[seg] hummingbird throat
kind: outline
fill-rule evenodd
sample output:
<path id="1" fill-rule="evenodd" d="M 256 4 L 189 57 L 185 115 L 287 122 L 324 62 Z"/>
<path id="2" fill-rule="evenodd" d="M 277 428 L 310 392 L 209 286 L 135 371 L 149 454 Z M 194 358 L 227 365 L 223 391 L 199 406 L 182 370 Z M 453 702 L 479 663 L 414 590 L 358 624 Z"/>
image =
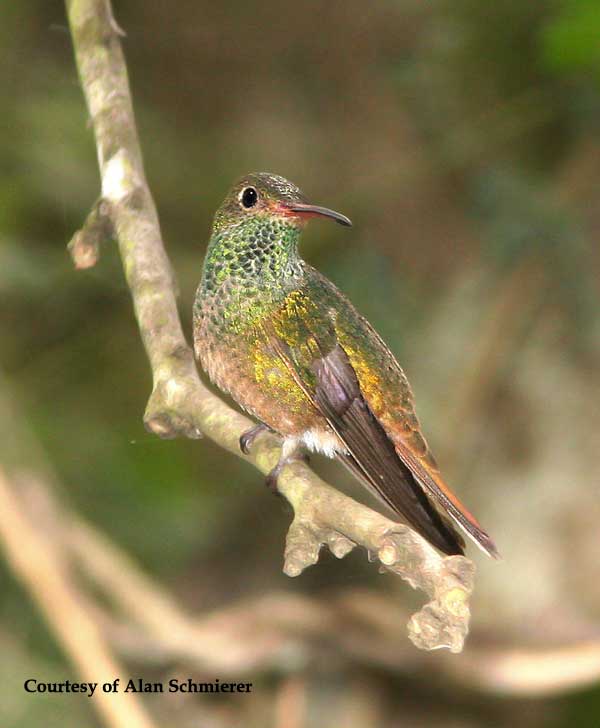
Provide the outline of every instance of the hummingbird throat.
<path id="1" fill-rule="evenodd" d="M 298 254 L 298 246 L 301 230 L 299 226 L 290 220 L 270 215 L 256 215 L 228 226 L 224 225 L 214 229 L 208 247 L 201 286 L 204 293 L 215 293 L 226 284 L 231 292 L 238 287 L 240 294 L 246 289 L 254 289 L 258 286 L 268 291 L 270 287 L 276 289 L 289 290 L 289 284 L 302 277 L 302 264 Z"/>
<path id="2" fill-rule="evenodd" d="M 291 220 L 271 215 L 254 215 L 229 225 L 225 224 L 215 226 L 208 247 L 200 289 L 200 300 L 211 301 L 213 324 L 224 332 L 242 332 L 266 315 L 283 300 L 290 291 L 300 286 L 304 278 L 304 265 L 298 254 L 298 245 L 301 228 Z"/>

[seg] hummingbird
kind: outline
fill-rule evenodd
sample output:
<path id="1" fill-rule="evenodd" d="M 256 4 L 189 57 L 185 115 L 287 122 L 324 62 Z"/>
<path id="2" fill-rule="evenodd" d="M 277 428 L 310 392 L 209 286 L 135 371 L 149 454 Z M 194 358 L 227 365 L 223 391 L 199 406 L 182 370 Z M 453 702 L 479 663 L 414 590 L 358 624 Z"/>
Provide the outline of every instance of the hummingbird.
<path id="1" fill-rule="evenodd" d="M 311 218 L 328 218 L 348 227 L 353 223 L 345 216 L 325 207 L 310 204 L 297 186 L 279 175 L 253 172 L 236 181 L 215 215 L 193 313 L 195 355 L 212 382 L 229 395 L 258 422 L 240 438 L 240 448 L 247 455 L 255 438 L 263 431 L 273 431 L 282 437 L 281 457 L 266 481 L 275 489 L 282 468 L 306 449 L 340 460 L 363 485 L 437 549 L 448 555 L 464 554 L 465 543 L 459 528 L 490 556 L 499 557 L 494 542 L 446 484 L 424 438 L 414 407 L 412 391 L 404 372 L 381 337 L 337 287 L 299 256 L 299 243 L 303 229 Z"/>

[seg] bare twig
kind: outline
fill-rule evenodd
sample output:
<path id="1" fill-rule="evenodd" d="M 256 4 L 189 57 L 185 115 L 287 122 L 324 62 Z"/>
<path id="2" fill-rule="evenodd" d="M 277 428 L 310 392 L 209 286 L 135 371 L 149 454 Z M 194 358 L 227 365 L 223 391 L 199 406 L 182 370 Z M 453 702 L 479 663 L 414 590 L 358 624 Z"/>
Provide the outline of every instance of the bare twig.
<path id="1" fill-rule="evenodd" d="M 101 197 L 94 205 L 84 224 L 83 230 L 75 234 L 68 246 L 69 251 L 77 269 L 86 269 L 95 265 L 99 257 L 101 243 L 112 235 L 112 226 L 110 216 L 108 212 L 108 203 Z"/>
<path id="2" fill-rule="evenodd" d="M 48 539 L 39 536 L 25 515 L 4 472 L 0 469 L 0 541 L 4 547 L 8 561 L 14 572 L 28 590 L 68 656 L 76 667 L 83 681 L 99 682 L 92 699 L 92 705 L 110 728 L 153 728 L 154 724 L 142 705 L 132 694 L 122 692 L 110 693 L 102 692 L 101 684 L 119 678 L 122 686 L 126 681 L 122 668 L 111 653 L 106 642 L 77 591 L 70 581 L 63 562 L 56 548 L 52 548 Z"/>
<path id="3" fill-rule="evenodd" d="M 78 68 L 95 134 L 102 184 L 102 196 L 118 244 L 139 327 L 153 373 L 153 389 L 144 418 L 147 429 L 162 437 L 200 437 L 202 433 L 240 457 L 239 437 L 252 424 L 211 393 L 199 380 L 191 351 L 183 335 L 175 301 L 173 276 L 161 239 L 157 213 L 146 181 L 135 126 L 125 63 L 109 3 L 105 0 L 66 0 Z M 446 647 L 455 652 L 461 651 L 468 628 L 469 614 L 468 601 L 473 585 L 473 563 L 462 557 L 443 558 L 407 526 L 398 525 L 335 491 L 300 463 L 286 468 L 279 480 L 279 489 L 294 507 L 295 516 L 287 538 L 284 571 L 293 577 L 317 561 L 320 548 L 326 543 L 334 554 L 341 558 L 357 544 L 366 547 L 385 567 L 428 594 L 431 600 L 409 623 L 409 634 L 414 643 L 425 650 Z M 279 445 L 275 437 L 262 437 L 246 459 L 267 474 L 278 460 Z M 97 250 L 96 229 L 88 220 L 77 236 L 71 250 Z"/>

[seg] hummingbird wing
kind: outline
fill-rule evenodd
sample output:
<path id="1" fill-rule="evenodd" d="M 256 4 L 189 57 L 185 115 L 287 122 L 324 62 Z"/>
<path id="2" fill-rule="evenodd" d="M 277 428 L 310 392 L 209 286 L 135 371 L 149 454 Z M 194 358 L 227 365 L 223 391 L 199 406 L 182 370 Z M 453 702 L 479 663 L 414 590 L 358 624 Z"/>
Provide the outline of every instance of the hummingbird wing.
<path id="1" fill-rule="evenodd" d="M 401 515 L 422 535 L 432 544 L 447 554 L 463 554 L 464 541 L 432 504 L 410 470 L 398 456 L 394 445 L 364 399 L 355 373 L 344 349 L 338 344 L 329 354 L 316 360 L 313 365 L 317 383 L 314 395 L 315 404 L 346 447 L 346 452 L 338 456 L 351 472 L 390 508 Z"/>
<path id="2" fill-rule="evenodd" d="M 448 554 L 463 554 L 464 543 L 447 517 L 462 528 L 489 555 L 498 557 L 494 542 L 445 484 L 421 434 L 412 404 L 412 393 L 401 368 L 378 335 L 332 283 L 314 271 L 317 285 L 306 291 L 306 296 L 297 296 L 293 304 L 286 303 L 286 326 L 273 328 L 269 335 L 272 347 L 306 397 L 325 419 L 344 445 L 345 452 L 337 455 L 357 478 L 436 547 Z"/>
<path id="3" fill-rule="evenodd" d="M 400 513 L 431 542 L 446 553 L 462 553 L 465 542 L 432 504 L 436 503 L 456 523 L 466 531 L 485 552 L 494 557 L 499 556 L 495 545 L 473 516 L 447 487 L 436 470 L 429 470 L 409 446 L 396 438 L 393 442 L 363 396 L 354 370 L 343 348 L 339 344 L 328 355 L 315 361 L 313 365 L 317 380 L 314 398 L 316 404 L 347 448 L 347 453 L 340 456 L 341 460 L 390 507 Z"/>
<path id="4" fill-rule="evenodd" d="M 463 554 L 463 540 L 430 502 L 410 471 L 399 458 L 393 444 L 362 396 L 356 375 L 342 347 L 337 343 L 330 353 L 313 358 L 310 367 L 315 377 L 313 387 L 308 383 L 299 362 L 306 357 L 307 347 L 301 353 L 271 331 L 271 345 L 312 404 L 326 420 L 345 446 L 347 452 L 338 454 L 339 458 L 362 483 L 391 509 L 405 518 L 412 527 L 437 548 L 448 554 Z M 319 348 L 316 339 L 308 341 L 308 350 Z"/>

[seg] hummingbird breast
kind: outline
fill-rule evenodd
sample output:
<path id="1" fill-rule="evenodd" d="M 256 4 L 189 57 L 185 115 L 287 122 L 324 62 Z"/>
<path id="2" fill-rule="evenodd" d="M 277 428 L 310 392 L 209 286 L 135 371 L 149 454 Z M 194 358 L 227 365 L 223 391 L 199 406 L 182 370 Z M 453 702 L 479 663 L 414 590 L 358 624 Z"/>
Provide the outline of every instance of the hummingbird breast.
<path id="1" fill-rule="evenodd" d="M 282 360 L 274 346 L 274 337 L 300 334 L 291 323 L 297 312 L 297 306 L 304 298 L 299 280 L 289 277 L 286 287 L 261 287 L 229 279 L 214 291 L 198 291 L 194 313 L 194 340 L 196 356 L 212 382 L 231 396 L 248 413 L 284 436 L 301 440 L 311 449 L 332 455 L 338 442 L 323 416 L 313 407 L 305 392 Z"/>

